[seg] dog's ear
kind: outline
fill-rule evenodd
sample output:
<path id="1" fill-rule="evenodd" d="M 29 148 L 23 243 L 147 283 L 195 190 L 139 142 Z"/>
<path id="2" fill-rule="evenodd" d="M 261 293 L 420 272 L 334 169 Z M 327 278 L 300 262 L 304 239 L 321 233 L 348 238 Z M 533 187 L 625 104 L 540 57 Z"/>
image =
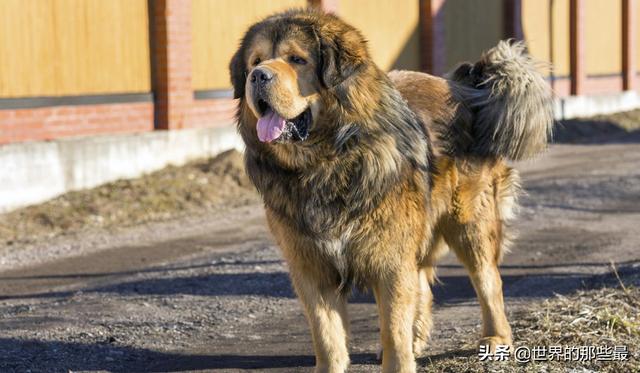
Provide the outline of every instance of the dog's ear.
<path id="1" fill-rule="evenodd" d="M 243 97 L 245 92 L 245 88 L 247 73 L 247 68 L 244 56 L 244 46 L 241 46 L 232 58 L 229 66 L 230 72 L 231 82 L 233 86 L 234 94 L 234 98 L 237 99 Z"/>
<path id="2" fill-rule="evenodd" d="M 349 30 L 341 34 L 335 34 L 331 36 L 324 35 L 320 32 L 316 32 L 316 36 L 319 46 L 319 57 L 317 66 L 319 79 L 326 88 L 333 88 L 339 85 L 348 78 L 359 71 L 364 65 L 366 61 L 366 56 L 362 52 L 366 47 L 365 42 L 357 31 L 353 30 Z"/>

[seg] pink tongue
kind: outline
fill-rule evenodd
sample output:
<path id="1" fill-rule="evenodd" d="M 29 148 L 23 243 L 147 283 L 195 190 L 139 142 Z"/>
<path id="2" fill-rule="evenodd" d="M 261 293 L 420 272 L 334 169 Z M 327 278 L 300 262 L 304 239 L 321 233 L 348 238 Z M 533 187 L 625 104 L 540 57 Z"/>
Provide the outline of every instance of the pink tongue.
<path id="1" fill-rule="evenodd" d="M 269 109 L 265 115 L 258 119 L 257 126 L 257 132 L 259 140 L 263 142 L 270 142 L 276 139 L 281 135 L 283 130 L 285 126 L 286 121 L 275 112 Z"/>

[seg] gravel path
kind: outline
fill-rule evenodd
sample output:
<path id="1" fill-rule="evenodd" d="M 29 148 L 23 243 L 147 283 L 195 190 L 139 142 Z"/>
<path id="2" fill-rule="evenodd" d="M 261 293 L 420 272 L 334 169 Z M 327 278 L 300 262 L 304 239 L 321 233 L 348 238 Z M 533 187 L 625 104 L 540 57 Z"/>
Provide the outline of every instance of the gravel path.
<path id="1" fill-rule="evenodd" d="M 42 372 L 99 371 L 128 372 L 217 371 L 232 372 L 253 369 L 272 372 L 310 371 L 314 361 L 309 332 L 287 277 L 287 269 L 269 235 L 261 206 L 253 204 L 198 216 L 120 229 L 87 231 L 42 242 L 0 247 L 0 372 Z M 555 293 L 568 294 L 592 284 L 596 277 L 608 271 L 611 259 L 621 266 L 640 266 L 638 228 L 640 224 L 640 145 L 634 144 L 604 145 L 555 145 L 539 161 L 517 165 L 524 177 L 526 192 L 516 227 L 520 235 L 502 267 L 507 307 L 510 314 Z M 423 366 L 452 352 L 468 353 L 479 332 L 479 308 L 466 274 L 451 255 L 444 258 L 438 274 L 443 283 L 435 287 L 435 327 L 432 348 L 420 361 Z M 379 371 L 375 357 L 378 344 L 376 308 L 369 294 L 356 294 L 350 306 L 352 325 L 352 372 Z"/>

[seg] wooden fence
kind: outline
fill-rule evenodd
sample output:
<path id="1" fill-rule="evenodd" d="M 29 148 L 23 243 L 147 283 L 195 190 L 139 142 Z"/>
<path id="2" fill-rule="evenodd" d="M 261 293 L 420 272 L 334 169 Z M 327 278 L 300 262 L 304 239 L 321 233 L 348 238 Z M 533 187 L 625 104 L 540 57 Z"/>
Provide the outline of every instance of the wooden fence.
<path id="1" fill-rule="evenodd" d="M 139 102 L 139 124 L 132 129 L 171 129 L 221 125 L 232 121 L 234 104 L 231 100 L 228 63 L 247 27 L 265 16 L 287 8 L 313 6 L 334 12 L 361 30 L 367 39 L 373 59 L 384 69 L 410 69 L 442 74 L 461 61 L 477 59 L 482 51 L 509 37 L 525 40 L 530 53 L 540 60 L 551 62 L 555 68 L 549 73 L 543 68 L 558 96 L 611 93 L 634 89 L 640 67 L 640 30 L 636 25 L 640 12 L 635 0 L 238 0 L 0 0 L 0 143 L 33 139 L 54 138 L 62 134 L 108 132 L 112 129 L 129 130 L 131 103 Z M 116 107 L 122 120 L 103 123 L 101 113 L 105 108 L 90 105 L 123 104 Z M 44 110 L 51 107 L 84 105 L 82 110 Z"/>
<path id="2" fill-rule="evenodd" d="M 105 93 L 150 92 L 149 44 L 147 0 L 0 0 L 0 97 L 60 96 Z"/>

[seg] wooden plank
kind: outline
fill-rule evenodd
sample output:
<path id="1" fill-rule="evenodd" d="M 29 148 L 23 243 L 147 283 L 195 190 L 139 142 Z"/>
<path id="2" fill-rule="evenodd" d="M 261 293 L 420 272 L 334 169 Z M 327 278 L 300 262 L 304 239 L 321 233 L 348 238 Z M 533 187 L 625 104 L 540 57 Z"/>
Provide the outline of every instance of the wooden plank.
<path id="1" fill-rule="evenodd" d="M 150 92 L 147 0 L 1 0 L 0 5 L 0 91 L 0 97 L 62 96 L 71 95 L 139 92 Z"/>
<path id="2" fill-rule="evenodd" d="M 339 14 L 344 20 L 360 30 L 369 42 L 368 46 L 372 57 L 378 66 L 384 70 L 398 69 L 415 70 L 420 70 L 419 11 L 419 3 L 414 0 L 349 0 L 340 2 Z"/>
<path id="3" fill-rule="evenodd" d="M 598 75 L 598 76 L 615 74 L 620 76 L 623 63 L 622 58 L 623 50 L 622 29 L 623 19 L 622 0 L 589 0 L 584 3 L 584 46 L 585 72 L 587 76 Z"/>
<path id="4" fill-rule="evenodd" d="M 275 1 L 253 0 L 244 0 L 240 2 L 236 0 L 192 0 L 192 84 L 194 90 L 226 89 L 230 87 L 230 79 L 228 73 L 228 64 L 233 54 L 238 47 L 241 38 L 251 24 L 273 13 L 290 8 L 301 8 L 307 6 L 307 0 L 283 0 Z"/>
<path id="5" fill-rule="evenodd" d="M 436 17 L 443 15 L 444 28 L 445 60 L 444 69 L 451 70 L 462 61 L 476 61 L 484 51 L 495 46 L 500 40 L 504 39 L 503 10 L 504 0 L 447 0 Z"/>

